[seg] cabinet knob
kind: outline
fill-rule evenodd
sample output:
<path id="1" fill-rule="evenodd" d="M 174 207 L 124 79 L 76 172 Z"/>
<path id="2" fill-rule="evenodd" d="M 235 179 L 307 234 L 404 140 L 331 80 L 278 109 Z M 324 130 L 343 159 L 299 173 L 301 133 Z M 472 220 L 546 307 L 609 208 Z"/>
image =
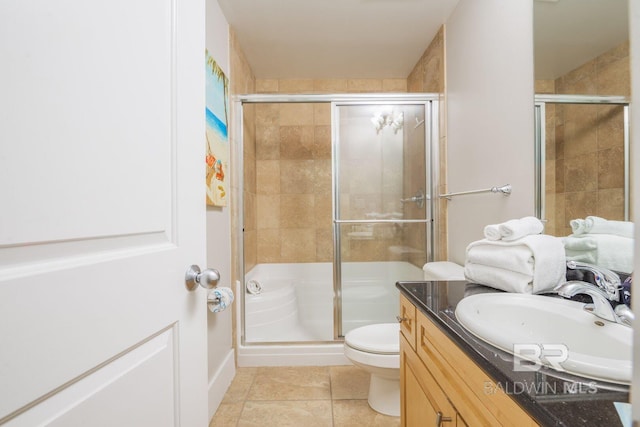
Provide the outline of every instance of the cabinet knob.
<path id="1" fill-rule="evenodd" d="M 398 315 L 397 314 L 396 318 L 399 323 L 401 323 L 405 321 L 410 321 L 410 319 L 406 317 L 402 317 Z"/>
<path id="2" fill-rule="evenodd" d="M 442 413 L 443 412 L 438 411 L 436 415 L 436 421 L 435 426 L 437 427 L 441 427 L 443 422 L 451 422 L 453 418 L 449 417 L 444 417 Z"/>

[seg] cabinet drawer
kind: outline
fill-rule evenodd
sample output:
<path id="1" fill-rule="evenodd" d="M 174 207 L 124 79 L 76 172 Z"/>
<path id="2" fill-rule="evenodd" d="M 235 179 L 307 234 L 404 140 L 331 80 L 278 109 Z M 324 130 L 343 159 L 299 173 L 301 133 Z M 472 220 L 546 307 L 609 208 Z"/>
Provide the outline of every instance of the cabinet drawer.
<path id="1" fill-rule="evenodd" d="M 496 387 L 494 381 L 480 368 L 432 322 L 422 313 L 418 311 L 416 315 L 416 352 L 443 390 L 451 399 L 458 412 L 469 425 L 476 425 L 533 426 L 537 425 L 523 409 L 498 387 Z M 486 391 L 492 389 L 492 394 Z"/>
<path id="2" fill-rule="evenodd" d="M 400 298 L 400 330 L 402 334 L 409 343 L 412 349 L 415 350 L 416 348 L 416 308 L 407 298 L 401 295 Z"/>

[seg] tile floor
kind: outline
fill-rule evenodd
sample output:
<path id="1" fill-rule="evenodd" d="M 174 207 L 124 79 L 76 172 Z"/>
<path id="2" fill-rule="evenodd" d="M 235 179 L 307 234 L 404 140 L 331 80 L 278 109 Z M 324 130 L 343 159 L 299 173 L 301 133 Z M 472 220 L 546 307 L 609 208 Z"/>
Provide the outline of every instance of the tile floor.
<path id="1" fill-rule="evenodd" d="M 234 426 L 246 427 L 399 427 L 400 418 L 387 416 L 377 413 L 368 406 L 367 399 L 369 376 L 366 372 L 355 366 L 325 366 L 321 367 L 276 367 L 238 368 L 237 373 L 220 406 L 208 427 Z"/>

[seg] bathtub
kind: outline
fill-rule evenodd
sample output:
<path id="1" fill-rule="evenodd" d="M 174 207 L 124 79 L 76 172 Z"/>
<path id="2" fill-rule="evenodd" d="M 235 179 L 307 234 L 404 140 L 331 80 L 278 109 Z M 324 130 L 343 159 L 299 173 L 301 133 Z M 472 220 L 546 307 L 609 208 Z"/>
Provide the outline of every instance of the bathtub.
<path id="1" fill-rule="evenodd" d="M 239 366 L 331 365 L 349 363 L 343 354 L 342 342 L 334 339 L 334 312 L 333 263 L 292 263 L 288 264 L 259 264 L 246 274 L 244 284 L 237 283 L 237 292 L 244 296 L 244 308 L 238 311 L 240 318 L 244 315 L 244 337 L 239 336 L 238 357 Z M 423 270 L 407 262 L 358 262 L 342 264 L 342 306 L 343 334 L 354 328 L 367 324 L 393 322 L 398 313 L 399 295 L 394 283 L 399 280 L 422 280 Z M 259 294 L 254 295 L 247 292 L 245 284 L 251 280 L 257 281 L 262 288 Z"/>

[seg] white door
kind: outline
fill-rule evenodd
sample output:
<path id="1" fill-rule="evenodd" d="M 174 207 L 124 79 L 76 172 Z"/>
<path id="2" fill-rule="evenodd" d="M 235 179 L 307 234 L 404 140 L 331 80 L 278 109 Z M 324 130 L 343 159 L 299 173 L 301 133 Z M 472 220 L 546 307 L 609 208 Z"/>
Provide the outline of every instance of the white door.
<path id="1" fill-rule="evenodd" d="M 206 291 L 186 291 L 183 277 L 190 264 L 205 265 L 204 148 L 204 0 L 123 0 L 97 1 L 75 0 L 0 0 L 0 423 L 9 426 L 206 426 Z"/>

